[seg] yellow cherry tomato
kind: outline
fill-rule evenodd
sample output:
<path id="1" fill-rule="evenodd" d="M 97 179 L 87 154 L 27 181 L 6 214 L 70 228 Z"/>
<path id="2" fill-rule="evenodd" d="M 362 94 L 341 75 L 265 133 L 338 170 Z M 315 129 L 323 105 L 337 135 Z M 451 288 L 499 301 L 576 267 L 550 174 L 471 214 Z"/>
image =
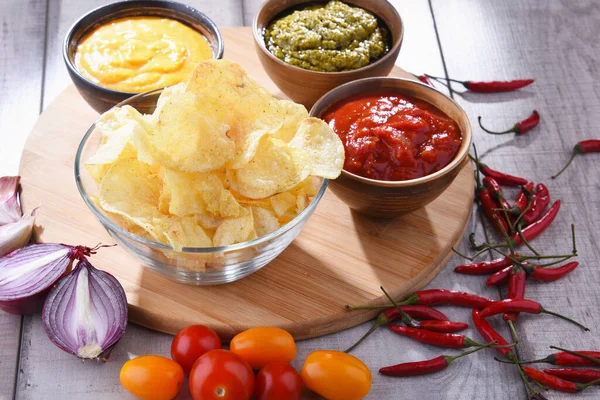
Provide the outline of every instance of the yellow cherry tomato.
<path id="1" fill-rule="evenodd" d="M 231 340 L 230 347 L 230 351 L 236 354 L 246 361 L 253 369 L 260 369 L 269 363 L 277 361 L 288 363 L 293 360 L 296 354 L 296 345 L 294 340 L 290 333 L 282 329 L 273 327 L 256 327 L 243 332 L 237 335 Z"/>
<path id="2" fill-rule="evenodd" d="M 310 389 L 329 400 L 358 400 L 363 398 L 369 393 L 372 380 L 372 376 L 368 367 L 359 359 L 349 354 L 343 352 L 327 350 L 319 350 L 309 354 L 306 359 L 301 372 L 301 376 L 305 385 Z"/>
<path id="3" fill-rule="evenodd" d="M 144 400 L 170 400 L 176 397 L 184 380 L 184 373 L 182 367 L 174 361 L 164 357 L 149 355 L 135 358 L 128 361 L 123 365 L 120 374 L 120 382 L 128 391 L 137 397 Z"/>

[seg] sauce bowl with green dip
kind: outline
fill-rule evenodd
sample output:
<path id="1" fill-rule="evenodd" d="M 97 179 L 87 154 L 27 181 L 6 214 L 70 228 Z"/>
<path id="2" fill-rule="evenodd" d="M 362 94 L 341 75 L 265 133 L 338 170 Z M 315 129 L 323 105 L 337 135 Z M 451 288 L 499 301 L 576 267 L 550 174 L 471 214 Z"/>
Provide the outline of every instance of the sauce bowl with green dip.
<path id="1" fill-rule="evenodd" d="M 253 29 L 255 43 L 260 61 L 269 76 L 285 95 L 295 101 L 309 107 L 326 92 L 344 83 L 366 77 L 387 76 L 393 67 L 399 52 L 403 36 L 403 24 L 395 8 L 387 0 L 333 0 L 316 2 L 312 0 L 266 0 L 254 18 Z"/>

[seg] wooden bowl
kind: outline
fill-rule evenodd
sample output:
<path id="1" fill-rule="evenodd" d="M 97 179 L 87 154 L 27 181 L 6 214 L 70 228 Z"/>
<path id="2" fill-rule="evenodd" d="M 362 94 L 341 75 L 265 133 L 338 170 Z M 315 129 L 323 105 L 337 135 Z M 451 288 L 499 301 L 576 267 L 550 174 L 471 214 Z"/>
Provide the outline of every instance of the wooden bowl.
<path id="1" fill-rule="evenodd" d="M 438 197 L 452 182 L 458 174 L 465 162 L 469 162 L 467 158 L 472 139 L 472 134 L 469 119 L 461 107 L 449 97 L 429 86 L 412 80 L 388 77 L 377 77 L 358 80 L 340 86 L 329 92 L 317 101 L 310 111 L 310 116 L 321 117 L 328 108 L 349 97 L 363 93 L 380 91 L 395 92 L 423 100 L 435 106 L 458 124 L 462 135 L 462 143 L 455 158 L 447 166 L 436 172 L 421 178 L 403 181 L 385 181 L 366 178 L 343 170 L 339 178 L 330 181 L 329 186 L 334 193 L 351 208 L 361 213 L 380 218 L 390 218 L 413 211 L 426 205 Z"/>
<path id="2" fill-rule="evenodd" d="M 224 50 L 223 40 L 220 32 L 212 20 L 199 11 L 187 5 L 167 0 L 131 0 L 112 3 L 93 10 L 83 16 L 71 27 L 66 36 L 63 45 L 63 58 L 69 74 L 77 89 L 86 102 L 99 113 L 103 113 L 117 104 L 138 93 L 139 92 L 124 92 L 106 88 L 88 80 L 76 68 L 74 59 L 78 44 L 85 36 L 99 26 L 117 19 L 132 17 L 158 17 L 176 20 L 188 26 L 201 33 L 207 40 L 212 49 L 213 58 L 218 59 L 222 58 Z"/>
<path id="3" fill-rule="evenodd" d="M 264 30 L 276 17 L 286 10 L 307 3 L 315 3 L 315 0 L 266 0 L 259 10 L 253 22 L 253 31 L 255 44 L 259 58 L 263 67 L 271 79 L 289 98 L 310 108 L 319 98 L 332 89 L 342 84 L 358 79 L 377 76 L 387 76 L 393 67 L 399 53 L 403 37 L 404 30 L 401 18 L 395 8 L 386 0 L 344 0 L 345 3 L 365 9 L 380 18 L 390 31 L 392 41 L 389 52 L 375 62 L 359 69 L 341 72 L 321 72 L 308 70 L 288 64 L 271 54 L 266 47 L 264 37 Z"/>

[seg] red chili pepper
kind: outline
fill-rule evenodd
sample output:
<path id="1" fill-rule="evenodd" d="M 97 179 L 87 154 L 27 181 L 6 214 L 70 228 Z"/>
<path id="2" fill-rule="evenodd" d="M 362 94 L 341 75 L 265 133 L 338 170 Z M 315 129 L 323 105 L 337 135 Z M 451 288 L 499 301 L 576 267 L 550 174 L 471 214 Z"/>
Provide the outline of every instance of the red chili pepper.
<path id="1" fill-rule="evenodd" d="M 508 282 L 512 265 L 511 265 L 491 275 L 486 281 L 486 286 L 494 286 Z"/>
<path id="2" fill-rule="evenodd" d="M 428 290 L 418 291 L 402 302 L 406 304 L 418 304 L 431 306 L 436 305 L 452 305 L 462 307 L 482 309 L 494 303 L 493 300 L 469 293 L 442 289 L 432 289 Z"/>
<path id="3" fill-rule="evenodd" d="M 482 190 L 478 191 L 477 195 L 482 206 L 485 214 L 488 218 L 493 224 L 496 229 L 501 233 L 505 232 L 509 233 L 509 228 L 508 224 L 506 220 L 500 211 L 494 210 L 498 207 L 491 197 L 490 192 L 486 189 Z"/>
<path id="4" fill-rule="evenodd" d="M 434 85 L 432 83 L 426 75 L 418 75 L 417 78 L 418 80 L 427 85 L 432 86 Z"/>
<path id="5" fill-rule="evenodd" d="M 490 342 L 496 341 L 498 346 L 503 346 L 508 345 L 508 342 L 495 330 L 491 327 L 488 321 L 481 317 L 479 310 L 473 309 L 472 312 L 472 317 L 474 325 L 477 330 L 482 337 L 485 341 Z M 495 348 L 501 355 L 506 356 L 512 352 L 512 348 Z"/>
<path id="6" fill-rule="evenodd" d="M 543 385 L 547 386 L 552 389 L 559 391 L 574 393 L 580 390 L 579 389 L 577 384 L 554 376 L 532 367 L 524 366 L 523 365 L 522 369 L 525 374 L 530 378 L 534 380 Z"/>
<path id="7" fill-rule="evenodd" d="M 414 362 L 403 363 L 391 366 L 381 368 L 379 371 L 383 375 L 400 377 L 424 375 L 441 371 L 449 366 L 450 362 L 445 356 L 440 356 L 430 360 Z"/>
<path id="8" fill-rule="evenodd" d="M 483 344 L 478 343 L 463 335 L 447 333 L 441 333 L 415 328 L 389 324 L 388 328 L 392 331 L 400 335 L 411 338 L 420 342 L 442 347 L 455 348 L 465 348 L 475 346 L 483 346 Z"/>
<path id="9" fill-rule="evenodd" d="M 402 317 L 400 313 L 396 307 L 391 307 L 384 310 L 380 313 L 372 326 L 356 343 L 346 350 L 347 353 L 354 349 L 359 345 L 378 328 Z M 418 305 L 406 305 L 399 307 L 410 316 L 414 318 L 441 321 L 448 321 L 448 317 L 441 312 L 430 307 Z"/>
<path id="10" fill-rule="evenodd" d="M 512 260 L 508 257 L 504 257 L 490 261 L 474 263 L 460 265 L 455 267 L 454 271 L 458 273 L 466 274 L 471 275 L 484 275 L 496 272 L 508 266 L 512 265 Z M 514 255 L 517 257 L 517 254 Z"/>
<path id="11" fill-rule="evenodd" d="M 492 177 L 487 176 L 483 179 L 483 183 L 488 189 L 492 198 L 503 208 L 508 211 L 511 207 L 507 200 L 504 197 L 502 188 L 498 182 Z"/>
<path id="12" fill-rule="evenodd" d="M 548 355 L 546 358 L 530 361 L 525 361 L 520 364 L 546 363 L 554 365 L 563 366 L 579 366 L 598 365 L 598 363 L 590 359 L 566 352 L 562 351 Z M 598 359 L 600 359 L 600 351 L 580 351 L 578 350 L 574 352 Z"/>
<path id="13" fill-rule="evenodd" d="M 379 372 L 384 375 L 400 377 L 411 376 L 415 376 L 428 374 L 441 371 L 448 367 L 456 359 L 478 351 L 488 347 L 484 346 L 479 348 L 465 352 L 455 356 L 447 356 L 443 355 L 429 360 L 414 362 L 403 363 L 391 366 L 381 368 Z"/>
<path id="14" fill-rule="evenodd" d="M 402 306 L 409 305 L 424 305 L 428 306 L 441 305 L 452 305 L 462 307 L 482 309 L 494 303 L 494 301 L 474 294 L 444 289 L 430 289 L 416 292 L 409 296 L 404 301 L 397 303 Z M 394 307 L 394 304 L 387 303 L 387 304 L 372 306 L 346 306 L 346 310 L 370 309 L 387 308 Z"/>
<path id="15" fill-rule="evenodd" d="M 435 320 L 448 321 L 449 319 L 445 314 L 437 310 L 427 306 L 417 305 L 404 305 L 399 307 L 413 318 L 425 320 Z M 388 319 L 385 324 L 402 317 L 396 307 L 391 307 L 382 312 Z"/>
<path id="16" fill-rule="evenodd" d="M 566 165 L 555 175 L 551 177 L 553 179 L 557 178 L 572 162 L 575 157 L 579 154 L 594 152 L 600 152 L 600 139 L 591 139 L 587 140 L 581 141 L 574 146 L 572 154 Z"/>
<path id="17" fill-rule="evenodd" d="M 529 181 L 526 185 L 522 186 L 518 196 L 514 204 L 511 208 L 511 215 L 517 218 L 526 208 L 529 202 L 529 198 L 533 196 L 533 187 L 534 183 Z"/>
<path id="18" fill-rule="evenodd" d="M 475 162 L 477 167 L 482 174 L 486 176 L 493 177 L 500 185 L 509 186 L 521 186 L 527 184 L 529 181 L 523 178 L 511 175 L 492 169 L 488 165 L 476 160 L 476 159 L 469 155 L 470 158 Z"/>
<path id="19" fill-rule="evenodd" d="M 533 314 L 538 314 L 543 313 L 552 315 L 570 322 L 578 326 L 584 330 L 589 332 L 589 329 L 577 322 L 558 313 L 543 308 L 541 304 L 531 300 L 525 299 L 503 299 L 505 300 L 498 301 L 482 310 L 481 317 L 486 318 L 500 313 L 523 312 Z"/>
<path id="20" fill-rule="evenodd" d="M 510 272 L 508 288 L 508 292 L 507 297 L 513 299 L 523 299 L 525 295 L 526 285 L 526 280 L 527 276 L 525 271 L 521 266 L 516 265 L 511 268 Z M 520 313 L 503 313 L 503 320 L 508 321 L 516 321 Z"/>
<path id="21" fill-rule="evenodd" d="M 553 204 L 541 218 L 529 225 L 523 228 L 522 232 L 523 236 L 527 242 L 531 241 L 538 236 L 547 229 L 554 220 L 560 209 L 561 201 L 557 199 Z M 515 245 L 519 245 L 523 242 L 521 238 L 517 232 L 511 237 L 514 241 Z"/>
<path id="22" fill-rule="evenodd" d="M 543 184 L 541 183 L 536 186 L 536 191 L 534 196 L 530 207 L 528 211 L 524 214 L 523 219 L 527 225 L 531 224 L 540 218 L 540 217 L 546 209 L 550 202 L 550 196 L 548 188 Z"/>
<path id="23" fill-rule="evenodd" d="M 468 324 L 461 322 L 430 320 L 425 320 L 423 321 L 419 321 L 419 328 L 431 331 L 445 333 L 451 333 L 460 331 L 468 328 Z"/>
<path id="24" fill-rule="evenodd" d="M 544 369 L 544 372 L 551 375 L 556 376 L 562 379 L 578 382 L 587 383 L 600 379 L 600 370 L 590 369 L 564 368 L 551 368 L 547 369 Z"/>
<path id="25" fill-rule="evenodd" d="M 557 280 L 563 277 L 578 267 L 579 263 L 577 262 L 570 262 L 560 267 L 552 268 L 546 268 L 534 265 L 530 267 L 532 268 L 528 272 L 528 276 L 536 280 L 540 281 L 549 282 Z"/>
<path id="26" fill-rule="evenodd" d="M 427 74 L 426 75 L 430 78 L 438 80 L 442 82 L 447 80 L 453 82 L 461 84 L 468 90 L 475 92 L 486 93 L 492 93 L 512 91 L 525 87 L 533 83 L 534 79 L 528 79 L 504 81 L 462 81 L 454 79 L 437 77 Z"/>
<path id="27" fill-rule="evenodd" d="M 529 85 L 535 81 L 532 79 L 525 79 L 523 80 L 497 81 L 468 81 L 458 82 L 463 84 L 468 90 L 475 92 L 488 93 L 492 93 L 512 91 L 522 88 Z"/>
<path id="28" fill-rule="evenodd" d="M 482 125 L 481 120 L 481 116 L 478 117 L 478 122 L 481 129 L 488 133 L 493 134 L 499 135 L 513 133 L 520 134 L 524 134 L 538 125 L 540 120 L 540 116 L 538 112 L 534 110 L 531 115 L 527 118 L 517 123 L 511 128 L 507 130 L 500 132 L 491 131 L 487 129 Z"/>

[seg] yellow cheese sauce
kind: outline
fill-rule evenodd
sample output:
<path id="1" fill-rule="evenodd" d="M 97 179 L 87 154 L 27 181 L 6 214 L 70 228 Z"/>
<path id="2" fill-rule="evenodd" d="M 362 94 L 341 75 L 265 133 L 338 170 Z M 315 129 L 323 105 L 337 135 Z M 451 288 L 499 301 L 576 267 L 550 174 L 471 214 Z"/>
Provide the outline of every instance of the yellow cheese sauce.
<path id="1" fill-rule="evenodd" d="M 171 85 L 187 80 L 197 62 L 212 58 L 212 50 L 206 38 L 199 32 L 175 20 L 153 17 L 137 17 L 117 20 L 99 27 L 80 42 L 75 55 L 75 62 L 77 70 L 90 81 L 107 88 L 125 92 L 141 92 Z"/>

